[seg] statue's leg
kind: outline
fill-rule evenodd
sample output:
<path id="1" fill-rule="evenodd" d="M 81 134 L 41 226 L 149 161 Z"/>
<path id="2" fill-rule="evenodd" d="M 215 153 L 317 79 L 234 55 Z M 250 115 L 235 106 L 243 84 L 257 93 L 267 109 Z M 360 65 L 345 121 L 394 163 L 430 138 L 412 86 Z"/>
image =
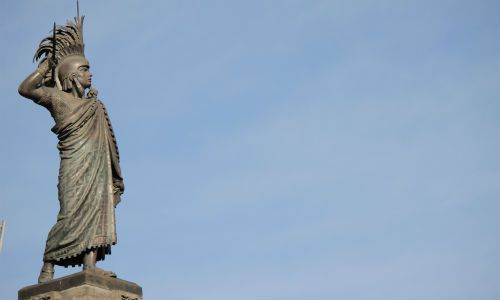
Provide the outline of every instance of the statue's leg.
<path id="1" fill-rule="evenodd" d="M 107 271 L 96 267 L 97 254 L 97 250 L 95 249 L 91 249 L 93 250 L 89 250 L 84 254 L 83 261 L 83 270 L 85 271 L 89 271 L 94 272 L 100 275 L 112 277 L 118 277 L 115 273 L 111 271 Z"/>
<path id="2" fill-rule="evenodd" d="M 96 268 L 96 263 L 97 251 L 95 250 L 89 250 L 84 254 L 83 261 L 83 270 L 91 270 Z"/>
<path id="3" fill-rule="evenodd" d="M 44 262 L 40 274 L 38 278 L 38 283 L 42 283 L 47 282 L 53 279 L 54 275 L 54 264 L 51 262 Z"/>

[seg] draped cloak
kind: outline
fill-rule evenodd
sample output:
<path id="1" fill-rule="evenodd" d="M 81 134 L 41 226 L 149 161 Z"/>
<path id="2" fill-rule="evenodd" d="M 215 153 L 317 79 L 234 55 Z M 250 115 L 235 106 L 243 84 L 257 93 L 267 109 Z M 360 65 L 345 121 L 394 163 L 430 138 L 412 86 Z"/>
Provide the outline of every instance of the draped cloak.
<path id="1" fill-rule="evenodd" d="M 42 87 L 43 95 L 40 100 L 36 102 L 49 110 L 56 124 L 52 129 L 59 139 L 58 148 L 60 155 L 60 161 L 58 189 L 58 196 L 60 207 L 56 223 L 49 232 L 44 253 L 44 261 L 50 261 L 60 266 L 79 265 L 83 263 L 83 254 L 90 249 L 97 249 L 97 259 L 102 260 L 106 254 L 110 254 L 111 246 L 117 243 L 114 209 L 120 200 L 120 195 L 124 189 L 123 181 L 119 164 L 119 154 L 113 130 L 106 110 L 102 102 L 96 98 L 78 98 L 69 93 L 64 92 L 51 88 Z"/>

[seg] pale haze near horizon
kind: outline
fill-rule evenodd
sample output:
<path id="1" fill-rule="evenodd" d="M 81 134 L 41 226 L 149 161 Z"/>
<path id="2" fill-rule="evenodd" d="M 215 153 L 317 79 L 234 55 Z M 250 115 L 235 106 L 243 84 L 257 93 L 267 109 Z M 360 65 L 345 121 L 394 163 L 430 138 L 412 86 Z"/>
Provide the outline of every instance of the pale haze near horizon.
<path id="1" fill-rule="evenodd" d="M 494 1 L 81 1 L 80 9 L 85 18 L 86 52 L 101 100 L 107 105 L 117 135 L 126 190 L 117 211 L 118 245 L 100 266 L 144 287 L 144 299 L 237 299 L 241 300 L 348 299 L 499 299 L 500 287 L 500 3 Z M 17 95 L 17 86 L 37 65 L 30 62 L 39 41 L 48 34 L 54 21 L 61 25 L 76 14 L 74 1 L 0 1 L 1 54 L 2 58 L 0 116 L 1 137 L 0 220 L 7 220 L 3 251 L 0 255 L 0 300 L 16 299 L 18 289 L 36 282 L 47 235 L 57 216 L 57 137 L 49 131 L 54 124 L 47 110 Z M 80 270 L 56 268 L 56 277 Z"/>

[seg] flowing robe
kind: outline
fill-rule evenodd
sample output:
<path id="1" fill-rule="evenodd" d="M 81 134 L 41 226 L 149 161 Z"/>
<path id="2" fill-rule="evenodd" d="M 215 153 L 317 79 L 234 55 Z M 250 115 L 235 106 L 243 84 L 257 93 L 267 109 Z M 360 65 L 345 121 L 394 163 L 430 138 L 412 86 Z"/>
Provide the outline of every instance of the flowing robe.
<path id="1" fill-rule="evenodd" d="M 69 93 L 50 88 L 43 87 L 44 91 L 40 100 L 36 102 L 49 110 L 56 124 L 51 130 L 57 135 L 59 140 L 58 147 L 61 161 L 59 171 L 58 195 L 60 208 L 56 223 L 49 232 L 44 253 L 44 261 L 50 261 L 60 266 L 78 265 L 83 263 L 83 254 L 90 249 L 97 249 L 97 259 L 102 260 L 106 254 L 110 253 L 111 246 L 117 243 L 114 208 L 120 200 L 120 195 L 124 189 L 123 181 L 119 164 L 119 153 L 111 124 L 105 108 L 102 102 L 96 98 L 78 98 Z"/>

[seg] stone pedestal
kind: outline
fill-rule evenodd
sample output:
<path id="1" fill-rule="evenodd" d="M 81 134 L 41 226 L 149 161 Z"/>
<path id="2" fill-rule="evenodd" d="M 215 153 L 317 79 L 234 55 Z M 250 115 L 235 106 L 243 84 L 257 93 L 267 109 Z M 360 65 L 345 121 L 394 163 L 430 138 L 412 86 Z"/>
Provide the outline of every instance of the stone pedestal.
<path id="1" fill-rule="evenodd" d="M 45 283 L 29 286 L 18 291 L 18 300 L 109 300 L 142 300 L 142 288 L 137 284 L 120 279 L 102 276 L 96 274 L 88 271 L 81 272 L 53 280 Z"/>

